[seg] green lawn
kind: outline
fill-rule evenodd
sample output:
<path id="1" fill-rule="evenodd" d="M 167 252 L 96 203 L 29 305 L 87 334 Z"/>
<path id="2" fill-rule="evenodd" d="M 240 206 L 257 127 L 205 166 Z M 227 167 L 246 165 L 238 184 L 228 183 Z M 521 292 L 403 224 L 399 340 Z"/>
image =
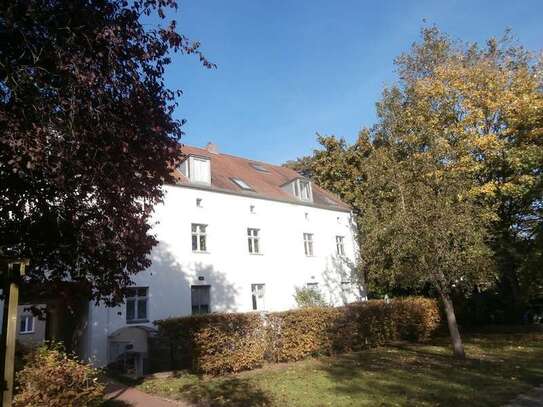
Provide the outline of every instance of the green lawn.
<path id="1" fill-rule="evenodd" d="M 139 385 L 140 390 L 174 399 L 186 400 L 200 405 L 219 406 L 468 406 L 500 406 L 518 394 L 529 390 L 534 385 L 543 383 L 543 332 L 529 333 L 472 334 L 464 336 L 468 360 L 462 362 L 454 360 L 450 355 L 447 338 L 439 339 L 428 345 L 401 344 L 333 357 L 322 357 L 295 363 L 268 366 L 258 370 L 217 378 L 203 378 L 193 374 L 181 373 L 175 378 L 148 379 Z"/>

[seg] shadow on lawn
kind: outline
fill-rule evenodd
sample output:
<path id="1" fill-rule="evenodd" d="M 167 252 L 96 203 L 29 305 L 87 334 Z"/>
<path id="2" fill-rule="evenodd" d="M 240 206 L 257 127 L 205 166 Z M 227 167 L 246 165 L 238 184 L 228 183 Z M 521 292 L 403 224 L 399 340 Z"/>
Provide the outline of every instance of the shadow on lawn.
<path id="1" fill-rule="evenodd" d="M 209 382 L 201 381 L 195 384 L 188 384 L 180 388 L 180 392 L 184 399 L 198 406 L 208 406 L 212 407 L 219 406 L 246 407 L 265 407 L 273 405 L 271 396 L 264 391 L 248 381 L 243 379 L 234 377 L 235 378 L 228 378 L 215 382 Z"/>
<path id="2" fill-rule="evenodd" d="M 335 390 L 338 394 L 347 395 L 353 398 L 363 397 L 372 404 L 381 405 L 397 404 L 404 405 L 431 405 L 454 406 L 459 405 L 482 406 L 495 405 L 496 401 L 505 402 L 516 395 L 543 381 L 543 365 L 540 361 L 543 351 L 543 344 L 537 342 L 519 342 L 520 337 L 512 336 L 497 341 L 489 336 L 486 340 L 480 338 L 472 345 L 468 336 L 467 345 L 468 360 L 458 361 L 443 351 L 443 347 L 408 344 L 400 344 L 327 359 L 328 363 L 323 363 L 321 368 L 328 374 L 335 384 Z"/>

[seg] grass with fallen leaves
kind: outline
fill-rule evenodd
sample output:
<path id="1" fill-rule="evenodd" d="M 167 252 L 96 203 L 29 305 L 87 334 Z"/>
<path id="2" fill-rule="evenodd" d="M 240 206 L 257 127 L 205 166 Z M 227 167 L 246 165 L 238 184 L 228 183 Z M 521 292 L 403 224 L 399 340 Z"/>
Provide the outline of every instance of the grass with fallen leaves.
<path id="1" fill-rule="evenodd" d="M 267 366 L 261 369 L 223 377 L 202 377 L 192 374 L 180 372 L 175 377 L 147 379 L 138 386 L 141 390 L 168 398 L 182 400 L 205 406 L 425 406 L 500 406 L 518 394 L 529 391 L 533 385 L 543 383 L 543 332 L 465 334 L 467 361 L 457 361 L 453 357 L 446 337 L 425 345 L 405 343 L 343 355 L 316 358 L 294 363 Z"/>

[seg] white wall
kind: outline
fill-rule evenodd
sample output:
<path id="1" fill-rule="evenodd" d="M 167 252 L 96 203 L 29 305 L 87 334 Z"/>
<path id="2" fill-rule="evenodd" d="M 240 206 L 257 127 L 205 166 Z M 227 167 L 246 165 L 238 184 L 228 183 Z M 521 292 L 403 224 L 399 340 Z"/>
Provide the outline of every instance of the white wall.
<path id="1" fill-rule="evenodd" d="M 28 333 L 20 333 L 21 316 L 26 315 L 32 315 L 30 308 L 33 306 L 37 308 L 43 309 L 47 308 L 45 304 L 19 304 L 17 312 L 17 321 L 16 330 L 17 340 L 28 346 L 33 346 L 41 343 L 45 340 L 46 328 L 46 319 L 40 319 L 36 316 L 34 316 L 33 327 L 33 331 Z M 0 335 L 3 325 L 4 301 L 0 299 Z M 0 290 L 1 293 L 4 290 Z"/>
<path id="2" fill-rule="evenodd" d="M 268 311 L 286 310 L 297 307 L 293 296 L 296 288 L 315 280 L 329 302 L 337 305 L 355 300 L 355 292 L 346 299 L 341 290 L 341 281 L 349 280 L 351 268 L 355 261 L 356 247 L 350 213 L 312 207 L 176 186 L 167 186 L 165 203 L 156 208 L 154 230 L 160 243 L 152 252 L 152 267 L 134 277 L 135 285 L 149 287 L 148 315 L 151 327 L 154 320 L 191 314 L 190 286 L 200 284 L 211 285 L 211 312 L 241 312 L 252 311 L 251 284 L 264 283 L 266 292 L 265 304 Z M 125 307 L 107 308 L 90 305 L 87 357 L 95 358 L 97 366 L 107 363 L 107 336 L 126 325 Z M 207 224 L 207 253 L 193 253 L 191 246 L 191 223 Z M 261 255 L 248 254 L 247 227 L 260 229 Z M 302 233 L 314 233 L 314 257 L 305 257 Z M 336 255 L 336 235 L 345 236 L 345 262 Z M 202 209 L 196 206 L 196 198 L 202 199 Z M 250 205 L 254 205 L 255 214 L 250 212 Z"/>

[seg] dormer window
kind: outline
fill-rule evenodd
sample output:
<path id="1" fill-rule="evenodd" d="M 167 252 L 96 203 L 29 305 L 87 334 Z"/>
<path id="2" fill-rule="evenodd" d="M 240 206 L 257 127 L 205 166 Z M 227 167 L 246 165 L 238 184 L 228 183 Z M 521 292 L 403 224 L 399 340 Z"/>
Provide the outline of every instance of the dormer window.
<path id="1" fill-rule="evenodd" d="M 301 179 L 298 179 L 296 184 L 295 185 L 295 193 L 298 198 L 304 201 L 312 201 L 311 185 L 309 181 Z"/>
<path id="2" fill-rule="evenodd" d="M 240 188 L 247 191 L 254 191 L 246 182 L 239 178 L 235 177 L 236 178 L 231 178 L 232 182 L 233 182 Z"/>
<path id="3" fill-rule="evenodd" d="M 179 169 L 190 181 L 192 183 L 211 184 L 211 179 L 210 162 L 209 158 L 197 156 L 190 156 L 180 165 Z"/>
<path id="4" fill-rule="evenodd" d="M 313 200 L 312 190 L 311 183 L 308 179 L 302 178 L 297 178 L 283 185 L 282 184 L 282 189 L 288 192 L 293 195 L 297 198 L 302 201 L 312 202 Z"/>

